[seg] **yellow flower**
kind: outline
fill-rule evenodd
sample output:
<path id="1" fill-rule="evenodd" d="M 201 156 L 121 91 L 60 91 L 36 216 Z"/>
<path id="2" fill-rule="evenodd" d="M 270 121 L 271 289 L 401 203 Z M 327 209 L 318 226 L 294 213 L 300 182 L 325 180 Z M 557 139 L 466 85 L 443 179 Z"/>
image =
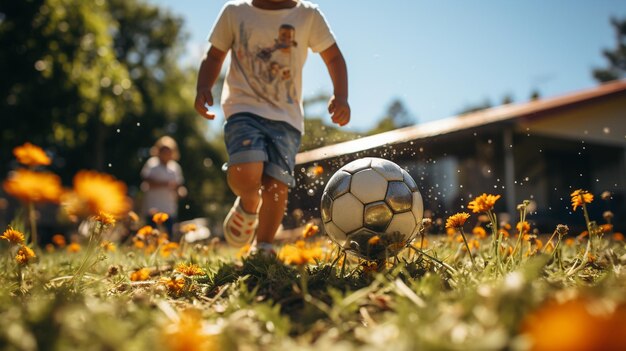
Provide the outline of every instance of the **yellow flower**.
<path id="1" fill-rule="evenodd" d="M 95 220 L 99 222 L 103 225 L 114 225 L 116 221 L 115 217 L 112 215 L 108 213 L 101 211 L 95 216 L 94 215 L 94 220 Z"/>
<path id="2" fill-rule="evenodd" d="M 161 224 L 165 222 L 169 219 L 169 215 L 165 213 L 161 212 L 158 212 L 153 215 L 152 220 L 157 224 Z"/>
<path id="3" fill-rule="evenodd" d="M 173 252 L 179 248 L 179 244 L 175 242 L 169 242 L 161 246 L 160 251 L 161 256 L 165 257 L 169 257 Z"/>
<path id="4" fill-rule="evenodd" d="M 576 211 L 577 207 L 582 205 L 586 203 L 591 203 L 593 200 L 594 196 L 587 191 L 586 190 L 578 189 L 571 193 L 571 202 L 573 207 L 573 211 Z"/>
<path id="5" fill-rule="evenodd" d="M 142 227 L 137 231 L 136 235 L 141 238 L 146 238 L 153 234 L 154 227 L 147 225 Z"/>
<path id="6" fill-rule="evenodd" d="M 67 247 L 67 251 L 72 253 L 76 253 L 80 251 L 81 249 L 81 245 L 78 243 L 73 242 Z"/>
<path id="7" fill-rule="evenodd" d="M 116 251 L 116 247 L 114 243 L 109 241 L 103 241 L 100 245 L 101 248 L 106 252 L 114 252 Z"/>
<path id="8" fill-rule="evenodd" d="M 0 239 L 4 239 L 8 241 L 11 245 L 22 244 L 24 243 L 25 237 L 24 239 L 24 234 L 18 231 L 11 228 L 9 228 L 4 232 L 2 236 L 0 236 Z"/>
<path id="9" fill-rule="evenodd" d="M 32 259 L 36 258 L 36 256 L 33 250 L 26 246 L 20 244 L 20 248 L 19 248 L 15 257 L 16 262 L 23 265 L 27 264 Z"/>
<path id="10" fill-rule="evenodd" d="M 10 195 L 24 202 L 48 202 L 57 203 L 63 192 L 60 178 L 55 174 L 47 172 L 37 172 L 26 169 L 19 169 L 11 173 L 8 179 L 4 181 L 3 186 L 4 190 Z"/>
<path id="11" fill-rule="evenodd" d="M 522 323 L 522 334 L 529 338 L 532 344 L 532 350 L 622 350 L 626 344 L 626 333 L 624 333 L 624 325 L 626 321 L 626 306 L 622 305 L 610 311 L 602 311 L 602 309 L 594 308 L 594 301 L 579 298 L 562 303 L 551 301 L 545 304 L 537 310 L 527 315 Z"/>
<path id="12" fill-rule="evenodd" d="M 313 236 L 319 232 L 319 227 L 316 225 L 312 223 L 307 223 L 307 224 L 302 232 L 302 236 L 305 238 L 308 238 Z"/>
<path id="13" fill-rule="evenodd" d="M 160 279 L 160 283 L 164 285 L 167 289 L 169 294 L 175 297 L 177 297 L 181 295 L 184 289 L 185 283 L 185 279 L 181 277 L 177 278 L 173 277 L 169 278 L 164 277 Z"/>
<path id="14" fill-rule="evenodd" d="M 472 234 L 476 236 L 481 239 L 486 238 L 487 234 L 486 230 L 482 227 L 481 226 L 477 226 L 472 229 Z"/>
<path id="15" fill-rule="evenodd" d="M 74 192 L 68 195 L 64 198 L 64 202 L 69 213 L 86 215 L 104 212 L 117 217 L 127 213 L 130 206 L 130 203 L 126 195 L 127 187 L 123 182 L 117 180 L 112 176 L 107 174 L 84 170 L 78 172 L 74 178 Z"/>
<path id="16" fill-rule="evenodd" d="M 477 197 L 469 203 L 468 208 L 473 210 L 474 213 L 487 212 L 491 210 L 494 206 L 496 201 L 502 196 L 498 195 L 489 195 L 485 193 Z"/>
<path id="17" fill-rule="evenodd" d="M 61 247 L 61 248 L 66 246 L 66 241 L 65 237 L 61 234 L 56 234 L 52 236 L 52 241 L 57 247 Z"/>
<path id="18" fill-rule="evenodd" d="M 179 263 L 174 270 L 185 275 L 189 276 L 200 275 L 204 275 L 205 273 L 199 266 L 191 263 L 187 264 L 183 263 Z"/>
<path id="19" fill-rule="evenodd" d="M 13 148 L 13 153 L 19 163 L 28 166 L 37 166 L 42 165 L 46 166 L 51 164 L 51 160 L 46 154 L 43 149 L 39 147 L 28 142 L 27 141 L 24 145 Z"/>
<path id="20" fill-rule="evenodd" d="M 528 233 L 530 230 L 530 226 L 528 222 L 524 221 L 522 222 L 518 222 L 516 226 L 517 231 L 523 234 Z"/>
<path id="21" fill-rule="evenodd" d="M 141 268 L 131 273 L 130 278 L 131 281 L 145 281 L 149 279 L 151 271 L 147 268 Z"/>
<path id="22" fill-rule="evenodd" d="M 189 309 L 182 312 L 179 319 L 165 326 L 161 334 L 164 342 L 168 349 L 174 351 L 216 351 L 221 349 L 218 338 L 216 333 L 211 331 L 202 321 L 202 317 L 199 311 Z"/>
<path id="23" fill-rule="evenodd" d="M 321 259 L 323 253 L 321 247 L 317 245 L 307 247 L 306 245 L 298 243 L 294 245 L 286 245 L 282 247 L 277 257 L 286 264 L 301 265 L 309 263 L 314 263 L 316 259 L 319 260 Z"/>
<path id="24" fill-rule="evenodd" d="M 470 217 L 470 213 L 460 212 L 462 213 L 457 213 L 449 217 L 446 222 L 446 228 L 459 228 L 463 226 L 468 218 Z"/>

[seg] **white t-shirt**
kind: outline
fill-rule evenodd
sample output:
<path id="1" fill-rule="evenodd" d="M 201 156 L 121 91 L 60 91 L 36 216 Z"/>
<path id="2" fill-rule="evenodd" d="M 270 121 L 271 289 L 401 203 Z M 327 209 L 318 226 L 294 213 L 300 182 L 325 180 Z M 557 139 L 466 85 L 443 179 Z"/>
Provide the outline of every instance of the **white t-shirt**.
<path id="1" fill-rule="evenodd" d="M 142 213 L 145 217 L 155 211 L 162 212 L 175 216 L 177 215 L 178 207 L 178 199 L 177 190 L 167 187 L 158 187 L 154 188 L 150 188 L 145 192 L 143 202 Z M 184 181 L 180 165 L 175 161 L 171 160 L 165 166 L 160 162 L 158 157 L 155 156 L 148 159 L 141 171 L 141 175 L 142 179 L 163 182 L 174 182 L 179 185 L 182 185 Z"/>
<path id="2" fill-rule="evenodd" d="M 231 63 L 228 69 L 222 93 L 221 102 L 226 118 L 238 112 L 250 112 L 272 120 L 285 121 L 303 133 L 304 125 L 302 98 L 302 69 L 307 57 L 308 47 L 314 52 L 322 52 L 335 43 L 335 38 L 324 17 L 316 5 L 306 1 L 299 1 L 294 8 L 275 10 L 265 10 L 252 6 L 251 0 L 237 0 L 226 3 L 214 25 L 209 38 L 210 44 L 223 51 L 231 50 Z"/>

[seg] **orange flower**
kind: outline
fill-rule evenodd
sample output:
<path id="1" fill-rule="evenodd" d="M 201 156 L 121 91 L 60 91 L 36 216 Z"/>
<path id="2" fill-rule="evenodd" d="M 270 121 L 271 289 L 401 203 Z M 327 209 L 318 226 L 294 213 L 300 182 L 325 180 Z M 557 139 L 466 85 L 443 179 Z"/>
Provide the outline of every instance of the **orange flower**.
<path id="1" fill-rule="evenodd" d="M 81 245 L 77 243 L 73 242 L 67 247 L 67 251 L 72 253 L 76 253 L 80 251 L 81 249 Z"/>
<path id="2" fill-rule="evenodd" d="M 461 212 L 455 214 L 451 216 L 447 219 L 445 227 L 449 229 L 450 228 L 460 228 L 464 225 L 466 221 L 470 216 L 470 213 Z"/>
<path id="3" fill-rule="evenodd" d="M 516 226 L 517 231 L 523 234 L 528 233 L 530 230 L 530 226 L 528 222 L 524 221 L 525 222 L 518 222 Z"/>
<path id="4" fill-rule="evenodd" d="M 33 250 L 26 246 L 20 244 L 20 248 L 19 248 L 15 257 L 16 262 L 23 265 L 27 264 L 32 259 L 36 258 L 36 256 Z"/>
<path id="5" fill-rule="evenodd" d="M 322 175 L 324 171 L 324 169 L 323 167 L 318 165 L 318 166 L 313 167 L 312 173 L 314 174 L 312 175 L 318 176 Z"/>
<path id="6" fill-rule="evenodd" d="M 47 172 L 37 172 L 26 169 L 19 169 L 11 173 L 8 179 L 4 181 L 3 186 L 4 190 L 13 197 L 25 202 L 48 202 L 57 203 L 62 195 L 61 179 L 55 174 Z"/>
<path id="7" fill-rule="evenodd" d="M 2 236 L 0 236 L 0 239 L 4 239 L 8 241 L 11 245 L 23 244 L 25 239 L 24 234 L 18 231 L 11 228 L 9 228 L 4 232 Z"/>
<path id="8" fill-rule="evenodd" d="M 219 345 L 219 340 L 217 336 L 217 332 L 212 332 L 203 322 L 200 311 L 188 309 L 182 312 L 177 320 L 165 326 L 161 336 L 167 349 L 175 351 L 216 351 L 223 348 Z"/>
<path id="9" fill-rule="evenodd" d="M 472 234 L 478 237 L 479 238 L 483 239 L 487 237 L 487 233 L 485 229 L 484 228 L 480 226 L 477 226 L 472 229 Z"/>
<path id="10" fill-rule="evenodd" d="M 147 268 L 141 268 L 131 273 L 130 278 L 131 281 L 145 281 L 149 279 L 151 271 Z"/>
<path id="11" fill-rule="evenodd" d="M 152 220 L 157 224 L 161 224 L 165 222 L 169 219 L 169 215 L 163 212 L 158 212 L 153 215 Z"/>
<path id="12" fill-rule="evenodd" d="M 114 252 L 116 251 L 116 247 L 114 243 L 109 241 L 104 240 L 100 245 L 101 248 L 106 252 Z"/>
<path id="13" fill-rule="evenodd" d="M 187 233 L 192 232 L 197 230 L 197 228 L 196 224 L 192 223 L 190 223 L 183 226 L 182 225 L 181 232 L 183 233 Z"/>
<path id="14" fill-rule="evenodd" d="M 582 205 L 586 203 L 591 203 L 593 200 L 594 196 L 587 191 L 586 190 L 578 189 L 571 193 L 571 201 L 573 208 L 574 211 L 576 211 L 577 207 Z"/>
<path id="15" fill-rule="evenodd" d="M 624 241 L 624 236 L 623 234 L 619 232 L 615 232 L 612 237 L 614 239 L 612 240 L 619 241 Z"/>
<path id="16" fill-rule="evenodd" d="M 52 241 L 56 246 L 61 247 L 65 247 L 66 245 L 66 241 L 65 237 L 61 234 L 56 234 L 52 236 Z"/>
<path id="17" fill-rule="evenodd" d="M 614 311 L 603 311 L 597 308 L 593 308 L 593 302 L 585 299 L 577 299 L 561 303 L 552 301 L 545 304 L 534 312 L 527 315 L 522 323 L 522 331 L 532 342 L 532 350 L 621 350 L 626 343 L 626 335 L 624 328 L 626 321 L 626 305 L 618 306 Z"/>
<path id="18" fill-rule="evenodd" d="M 169 294 L 175 297 L 177 297 L 181 295 L 184 289 L 185 285 L 185 279 L 181 277 L 177 278 L 173 277 L 169 278 L 162 277 L 159 282 L 164 285 L 167 289 Z"/>
<path id="19" fill-rule="evenodd" d="M 312 246 L 308 247 L 303 244 L 296 243 L 295 245 L 286 245 L 282 247 L 277 257 L 282 261 L 287 264 L 299 265 L 303 265 L 309 263 L 313 263 L 317 260 L 321 259 L 323 253 L 321 247 L 317 245 Z"/>
<path id="20" fill-rule="evenodd" d="M 141 238 L 145 238 L 153 234 L 154 227 L 147 225 L 142 227 L 137 231 L 136 235 Z"/>
<path id="21" fill-rule="evenodd" d="M 611 224 L 604 224 L 599 226 L 599 229 L 601 233 L 609 233 L 613 231 L 613 225 Z"/>
<path id="22" fill-rule="evenodd" d="M 169 242 L 161 246 L 160 251 L 161 256 L 165 257 L 169 257 L 175 250 L 179 248 L 179 244 L 175 242 Z"/>
<path id="23" fill-rule="evenodd" d="M 74 178 L 74 192 L 65 197 L 64 201 L 68 211 L 72 214 L 81 214 L 85 215 L 103 212 L 107 213 L 113 216 L 118 217 L 128 212 L 130 205 L 129 201 L 126 196 L 127 186 L 122 182 L 116 180 L 113 176 L 103 173 L 83 170 L 77 173 Z"/>
<path id="24" fill-rule="evenodd" d="M 305 238 L 308 238 L 313 236 L 319 232 L 319 227 L 316 225 L 312 223 L 307 223 L 307 224 L 302 232 L 302 236 Z"/>
<path id="25" fill-rule="evenodd" d="M 13 153 L 19 163 L 28 166 L 37 166 L 42 165 L 46 166 L 51 164 L 51 160 L 46 154 L 43 149 L 39 147 L 28 142 L 27 141 L 24 145 L 13 148 Z"/>
<path id="26" fill-rule="evenodd" d="M 204 270 L 199 267 L 198 265 L 190 263 L 188 264 L 183 263 L 179 263 L 174 270 L 185 275 L 190 276 L 199 275 L 203 275 L 205 274 Z"/>
<path id="27" fill-rule="evenodd" d="M 498 195 L 489 195 L 485 193 L 477 197 L 469 203 L 468 208 L 473 210 L 474 213 L 487 212 L 491 210 L 494 206 L 496 201 L 502 196 Z"/>
<path id="28" fill-rule="evenodd" d="M 134 211 L 130 211 L 129 213 L 128 211 L 128 216 L 131 221 L 136 223 L 137 222 L 139 221 L 139 216 Z"/>
<path id="29" fill-rule="evenodd" d="M 99 222 L 103 225 L 114 225 L 116 221 L 114 216 L 108 213 L 101 211 L 97 214 L 99 215 L 94 216 L 94 220 L 98 221 Z"/>

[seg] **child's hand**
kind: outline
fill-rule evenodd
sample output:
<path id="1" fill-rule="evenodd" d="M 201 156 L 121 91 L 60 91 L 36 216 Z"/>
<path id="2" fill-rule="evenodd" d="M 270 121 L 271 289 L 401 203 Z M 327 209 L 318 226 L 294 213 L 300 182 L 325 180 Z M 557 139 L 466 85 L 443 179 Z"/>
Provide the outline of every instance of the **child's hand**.
<path id="1" fill-rule="evenodd" d="M 213 99 L 210 87 L 196 91 L 197 93 L 194 105 L 196 111 L 203 117 L 212 121 L 216 116 L 215 114 L 209 111 L 206 105 L 213 106 Z"/>
<path id="2" fill-rule="evenodd" d="M 349 123 L 350 119 L 351 112 L 350 107 L 346 98 L 339 98 L 332 96 L 329 102 L 328 106 L 328 110 L 331 115 L 332 122 L 339 125 L 339 126 L 343 126 Z"/>

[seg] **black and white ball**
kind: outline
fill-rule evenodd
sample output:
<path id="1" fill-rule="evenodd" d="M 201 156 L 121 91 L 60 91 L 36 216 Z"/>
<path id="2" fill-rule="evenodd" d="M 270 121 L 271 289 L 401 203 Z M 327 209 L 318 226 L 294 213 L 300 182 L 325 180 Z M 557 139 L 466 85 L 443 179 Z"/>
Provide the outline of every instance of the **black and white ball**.
<path id="1" fill-rule="evenodd" d="M 325 231 L 331 239 L 347 251 L 368 259 L 381 259 L 395 255 L 407 245 L 417 234 L 421 225 L 423 214 L 423 201 L 416 183 L 408 173 L 396 164 L 388 160 L 379 158 L 363 158 L 351 162 L 339 169 L 328 181 L 321 199 L 321 214 Z"/>

